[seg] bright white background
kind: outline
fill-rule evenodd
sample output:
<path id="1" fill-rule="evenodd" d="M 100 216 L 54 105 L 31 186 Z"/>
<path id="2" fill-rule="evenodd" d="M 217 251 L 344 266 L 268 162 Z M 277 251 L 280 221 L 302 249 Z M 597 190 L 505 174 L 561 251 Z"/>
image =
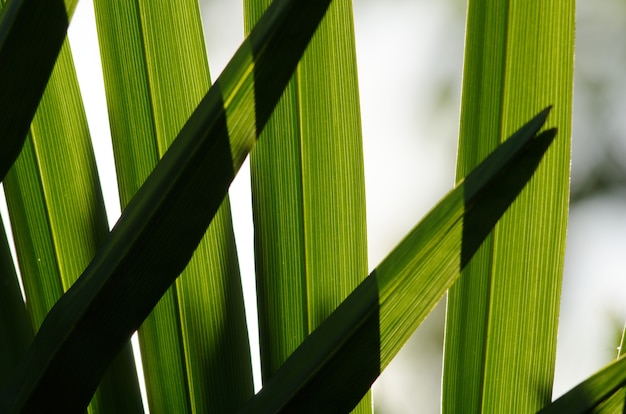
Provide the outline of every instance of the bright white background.
<path id="1" fill-rule="evenodd" d="M 463 57 L 465 2 L 461 0 L 388 0 L 384 2 L 369 0 L 354 0 L 362 112 L 367 193 L 369 260 L 372 269 L 453 185 Z M 626 319 L 626 201 L 625 180 L 626 162 L 624 70 L 626 66 L 626 48 L 623 41 L 626 30 L 626 5 L 618 0 L 579 1 L 578 19 L 572 186 L 582 195 L 572 204 L 563 290 L 555 395 L 559 395 L 610 361 L 614 356 L 621 327 Z M 443 308 L 440 304 L 374 386 L 377 412 L 393 413 L 438 412 L 443 331 Z M 93 13 L 90 0 L 80 1 L 70 29 L 70 38 L 93 140 L 111 224 L 118 218 L 119 209 Z M 209 60 L 213 79 L 217 77 L 243 38 L 241 0 L 201 0 Z M 256 336 L 251 214 L 248 170 L 246 165 L 231 188 L 231 199 L 251 329 L 251 339 Z M 253 352 L 259 351 L 253 340 Z"/>

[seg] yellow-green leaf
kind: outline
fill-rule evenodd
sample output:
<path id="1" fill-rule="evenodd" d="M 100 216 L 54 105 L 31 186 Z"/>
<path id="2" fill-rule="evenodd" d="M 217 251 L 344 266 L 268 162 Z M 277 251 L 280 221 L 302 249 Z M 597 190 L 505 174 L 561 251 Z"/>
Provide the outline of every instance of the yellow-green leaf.
<path id="1" fill-rule="evenodd" d="M 24 143 L 27 132 L 62 46 L 71 16 L 78 0 L 13 0 L 0 12 L 0 122 L 3 131 L 0 137 L 0 179 L 4 179 L 5 175 L 17 158 Z M 5 1 L 1 0 L 0 5 L 4 5 Z"/>
<path id="2" fill-rule="evenodd" d="M 139 330 L 139 337 L 150 412 L 231 412 L 253 395 L 252 372 L 240 277 L 228 202 L 226 198 L 182 275 L 166 293 Z M 96 0 L 95 6 L 103 63 L 113 142 L 122 206 L 126 205 L 165 152 L 195 107 L 209 89 L 210 79 L 197 0 L 172 1 L 148 0 L 144 1 Z"/>
<path id="3" fill-rule="evenodd" d="M 624 395 L 619 390 L 626 385 L 626 358 L 621 357 L 604 368 L 538 412 L 538 414 L 557 414 L 564 413 L 573 414 L 590 412 L 617 392 L 615 395 Z"/>
<path id="4" fill-rule="evenodd" d="M 548 112 L 543 111 L 498 148 L 435 207 L 331 315 L 320 327 L 311 334 L 283 365 L 266 385 L 242 411 L 248 413 L 288 413 L 345 412 L 353 408 L 367 391 L 375 379 L 387 365 L 456 279 L 497 221 L 531 177 L 557 132 L 553 128 L 536 136 Z"/>
<path id="5" fill-rule="evenodd" d="M 550 402 L 554 370 L 559 303 L 568 211 L 573 67 L 574 1 L 529 2 L 509 0 L 469 1 L 457 176 L 460 180 L 510 133 L 519 123 L 542 106 L 555 105 L 550 124 L 559 127 L 559 136 L 533 180 L 506 214 L 466 269 L 462 278 L 450 289 L 446 324 L 442 408 L 444 413 L 531 412 Z"/>
<path id="6" fill-rule="evenodd" d="M 61 296 L 74 282 L 87 266 L 108 235 L 109 230 L 91 142 L 69 46 L 65 43 L 40 104 L 21 154 L 6 178 L 4 184 L 16 248 L 30 316 L 34 331 L 38 330 L 47 313 Z M 122 413 L 133 413 L 143 410 L 130 342 L 127 343 L 104 378 L 91 406 L 91 412 L 100 412 L 107 409 Z M 67 387 L 63 392 L 66 396 L 74 391 Z"/>
<path id="7" fill-rule="evenodd" d="M 218 80 L 202 100 L 161 160 L 130 202 L 97 255 L 70 290 L 57 302 L 44 321 L 27 356 L 25 365 L 6 388 L 0 390 L 0 411 L 10 413 L 24 411 L 44 411 L 51 406 L 60 411 L 71 412 L 84 409 L 109 363 L 184 268 L 224 198 L 229 185 L 268 119 L 304 50 L 328 7 L 330 1 L 310 0 L 277 0 L 268 9 Z M 72 388 L 72 399 L 64 398 L 63 388 Z"/>
<path id="8" fill-rule="evenodd" d="M 306 336 L 315 329 L 358 284 L 367 275 L 367 255 L 364 172 L 352 7 L 351 0 L 335 0 L 306 51 L 293 77 L 251 156 L 252 190 L 255 233 L 255 251 L 261 358 L 263 378 L 267 381 Z M 244 3 L 246 25 L 249 29 L 271 1 L 249 0 Z M 360 412 L 372 412 L 371 397 L 367 397 L 360 406 Z"/>

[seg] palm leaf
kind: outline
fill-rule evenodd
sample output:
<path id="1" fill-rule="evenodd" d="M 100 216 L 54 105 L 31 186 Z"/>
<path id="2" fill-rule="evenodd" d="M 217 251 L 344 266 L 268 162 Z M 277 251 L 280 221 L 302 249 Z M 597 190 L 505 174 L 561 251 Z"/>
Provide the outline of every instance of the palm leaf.
<path id="1" fill-rule="evenodd" d="M 293 77 L 251 156 L 252 190 L 255 231 L 255 250 L 261 358 L 263 377 L 266 382 L 309 333 L 313 331 L 359 283 L 367 273 L 367 256 L 364 171 L 358 96 L 355 44 L 351 0 L 333 2 L 298 67 Z M 245 1 L 246 25 L 249 29 L 271 1 Z M 369 396 L 360 407 L 361 412 L 373 411 Z"/>
<path id="2" fill-rule="evenodd" d="M 626 385 L 626 358 L 621 357 L 610 364 L 544 408 L 537 413 L 544 414 L 569 413 L 573 414 L 580 413 L 588 413 L 614 395 L 623 397 L 623 393 L 618 391 Z M 616 412 L 622 412 L 622 407 L 616 407 L 620 409 Z"/>
<path id="3" fill-rule="evenodd" d="M 182 275 L 166 293 L 139 330 L 139 336 L 149 405 L 152 412 L 230 412 L 254 395 L 248 336 L 245 321 L 241 283 L 228 203 L 227 199 L 215 216 L 204 237 Z M 210 80 L 197 1 L 119 1 L 97 0 L 95 5 L 109 106 L 113 144 L 120 187 L 120 198 L 124 207 L 147 177 L 209 87 Z"/>
<path id="4" fill-rule="evenodd" d="M 109 229 L 88 129 L 69 46 L 65 43 L 33 121 L 21 155 L 7 175 L 4 184 L 16 248 L 33 329 L 37 331 L 49 310 L 85 269 L 107 236 Z M 130 344 L 127 344 L 105 376 L 90 409 L 97 412 L 107 408 L 119 413 L 140 411 L 142 407 L 134 361 Z"/>
<path id="5" fill-rule="evenodd" d="M 4 179 L 6 174 L 18 156 L 23 145 L 30 125 L 63 43 L 71 16 L 78 0 L 13 0 L 0 12 L 0 92 L 0 123 L 3 127 L 0 143 L 0 179 Z"/>
<path id="6" fill-rule="evenodd" d="M 626 390 L 622 387 L 611 395 L 611 396 L 592 410 L 593 413 L 602 414 L 623 413 L 624 411 L 626 399 Z M 619 347 L 618 348 L 617 359 L 621 358 L 626 352 L 626 324 L 623 329 Z"/>
<path id="7" fill-rule="evenodd" d="M 0 408 L 3 412 L 40 411 L 52 406 L 63 412 L 81 411 L 86 406 L 106 367 L 186 265 L 226 194 L 227 188 L 269 117 L 305 48 L 328 7 L 329 1 L 309 0 L 278 0 L 268 9 L 216 83 L 202 100 L 169 149 L 124 211 L 120 219 L 92 262 L 74 285 L 55 305 L 42 325 L 20 373 L 0 395 Z M 69 398 L 61 392 L 61 388 L 71 388 L 74 394 Z"/>
<path id="8" fill-rule="evenodd" d="M 504 0 L 490 2 L 470 1 L 468 6 L 466 51 L 457 176 L 460 180 L 511 132 L 512 128 L 540 107 L 554 103 L 553 125 L 559 126 L 560 134 L 533 181 L 505 215 L 464 272 L 464 276 L 450 290 L 446 323 L 442 412 L 532 412 L 550 402 L 554 370 L 559 303 L 568 211 L 573 61 L 574 1 L 562 0 L 538 4 Z"/>
<path id="9" fill-rule="evenodd" d="M 535 136 L 547 116 L 547 111 L 543 111 L 497 149 L 431 211 L 365 280 L 291 356 L 269 382 L 241 412 L 253 413 L 296 412 L 345 412 L 353 408 L 367 391 L 373 382 L 453 283 L 493 226 L 531 177 L 556 133 L 553 128 Z"/>
<path id="10" fill-rule="evenodd" d="M 19 284 L 16 272 L 1 218 L 0 219 L 0 272 L 0 318 L 0 387 L 5 386 L 10 378 L 15 374 L 20 362 L 25 356 L 27 350 L 33 339 L 33 332 Z"/>

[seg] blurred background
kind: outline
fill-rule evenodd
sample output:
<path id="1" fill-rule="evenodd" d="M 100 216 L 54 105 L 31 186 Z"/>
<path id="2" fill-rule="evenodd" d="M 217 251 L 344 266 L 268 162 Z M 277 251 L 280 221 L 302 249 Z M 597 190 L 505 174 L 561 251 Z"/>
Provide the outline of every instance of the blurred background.
<path id="1" fill-rule="evenodd" d="M 463 59 L 466 2 L 461 0 L 353 0 L 354 4 L 366 174 L 370 270 L 374 268 L 435 203 L 453 187 Z M 614 359 L 626 316 L 626 41 L 626 0 L 580 0 L 577 7 L 577 21 L 572 168 L 572 196 L 561 310 L 554 396 L 560 395 Z M 377 413 L 439 413 L 444 311 L 445 306 L 441 302 L 374 385 Z M 80 1 L 70 29 L 70 39 L 85 102 L 111 223 L 115 222 L 119 214 L 107 120 L 91 2 Z M 213 80 L 217 77 L 243 39 L 242 0 L 200 0 L 206 32 L 207 49 Z M 252 228 L 248 169 L 243 169 L 231 189 L 233 212 L 250 320 L 255 321 L 252 246 Z M 250 335 L 256 337 L 256 323 L 252 323 Z"/>

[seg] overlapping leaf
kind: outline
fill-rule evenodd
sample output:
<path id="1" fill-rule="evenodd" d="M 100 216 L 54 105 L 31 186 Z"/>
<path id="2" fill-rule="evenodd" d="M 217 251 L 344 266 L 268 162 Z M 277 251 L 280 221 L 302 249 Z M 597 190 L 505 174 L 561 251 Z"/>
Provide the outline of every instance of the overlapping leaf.
<path id="1" fill-rule="evenodd" d="M 270 115 L 305 48 L 328 7 L 329 1 L 311 0 L 277 0 L 266 12 L 219 79 L 193 113 L 166 154 L 127 207 L 102 248 L 79 279 L 54 307 L 42 325 L 20 373 L 0 395 L 0 410 L 9 413 L 25 410 L 44 411 L 51 406 L 62 412 L 83 411 L 108 364 L 140 324 L 185 266 L 222 201 L 230 183 Z M 60 391 L 60 387 L 73 389 L 72 399 Z"/>
<path id="2" fill-rule="evenodd" d="M 126 205 L 165 152 L 197 104 L 209 88 L 210 79 L 197 0 L 172 1 L 168 0 L 96 0 L 94 4 L 101 48 L 114 152 L 122 207 Z M 230 412 L 253 396 L 252 372 L 240 277 L 228 202 L 226 198 L 183 273 L 166 293 L 140 328 L 139 337 L 148 401 L 151 412 Z"/>
<path id="3" fill-rule="evenodd" d="M 604 414 L 623 413 L 626 400 L 626 391 L 624 388 L 626 381 L 624 362 L 620 362 L 626 350 L 626 325 L 623 330 L 616 361 L 615 361 L 574 388 L 541 411 L 543 413 L 559 413 L 563 412 L 574 413 L 582 413 L 587 412 L 597 414 Z"/>
<path id="4" fill-rule="evenodd" d="M 37 331 L 49 310 L 85 269 L 108 234 L 109 229 L 89 132 L 69 44 L 65 41 L 30 127 L 22 152 L 5 178 L 4 186 L 19 266 L 21 271 L 30 319 L 28 328 Z M 137 413 L 143 409 L 131 346 L 129 342 L 110 366 L 89 408 L 89 412 L 114 411 L 118 413 Z"/>
<path id="5" fill-rule="evenodd" d="M 367 275 L 367 248 L 364 169 L 360 119 L 352 6 L 351 0 L 334 0 L 321 24 L 251 156 L 251 172 L 255 243 L 255 254 L 261 359 L 263 378 L 266 382 L 295 349 Z M 249 0 L 244 3 L 246 27 L 250 28 L 271 0 Z M 367 396 L 357 409 L 365 413 L 372 411 L 371 397 Z"/>
<path id="6" fill-rule="evenodd" d="M 4 225 L 0 217 L 0 338 L 0 387 L 5 386 L 10 378 L 14 375 L 33 338 L 33 332 L 19 285 L 18 279 L 6 236 L 4 232 Z"/>
<path id="7" fill-rule="evenodd" d="M 456 279 L 493 226 L 531 177 L 556 133 L 554 129 L 536 135 L 547 115 L 547 109 L 527 124 L 495 151 L 433 209 L 339 307 L 291 356 L 269 382 L 242 411 L 252 413 L 297 412 L 346 412 L 354 407 L 373 382 Z"/>
<path id="8" fill-rule="evenodd" d="M 457 176 L 460 180 L 518 125 L 539 107 L 550 104 L 555 105 L 550 124 L 559 127 L 559 136 L 533 181 L 503 218 L 464 272 L 463 278 L 450 289 L 446 321 L 442 409 L 444 413 L 527 412 L 537 410 L 550 401 L 554 371 L 559 302 L 568 213 L 570 148 L 574 42 L 574 0 L 533 3 L 512 0 L 472 1 L 468 5 L 466 48 Z"/>
<path id="9" fill-rule="evenodd" d="M 557 414 L 564 413 L 573 414 L 590 412 L 618 392 L 617 396 L 623 398 L 623 393 L 618 391 L 626 385 L 626 358 L 621 357 L 568 392 L 549 405 L 539 411 L 539 414 Z M 609 412 L 622 412 L 623 404 L 623 400 L 621 405 L 614 406 L 619 410 Z"/>
<path id="10" fill-rule="evenodd" d="M 623 413 L 626 406 L 626 390 L 622 387 L 598 406 L 594 408 L 593 413 L 596 414 L 600 414 Z M 626 324 L 623 329 L 619 346 L 618 345 L 617 359 L 621 358 L 626 352 Z"/>
<path id="11" fill-rule="evenodd" d="M 78 0 L 13 0 L 0 13 L 0 123 L 2 130 L 0 137 L 0 179 L 4 178 L 9 169 L 17 158 L 25 140 L 28 129 L 51 73 L 65 37 L 70 18 Z"/>

